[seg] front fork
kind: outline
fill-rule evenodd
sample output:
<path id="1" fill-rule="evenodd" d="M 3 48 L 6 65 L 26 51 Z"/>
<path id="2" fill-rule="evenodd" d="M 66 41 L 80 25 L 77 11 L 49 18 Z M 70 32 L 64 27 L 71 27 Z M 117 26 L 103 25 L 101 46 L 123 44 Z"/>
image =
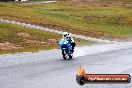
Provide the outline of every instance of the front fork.
<path id="1" fill-rule="evenodd" d="M 72 53 L 72 47 L 69 43 L 67 47 L 65 47 L 66 49 L 66 53 L 69 55 L 73 54 Z M 63 50 L 63 48 L 60 49 Z"/>
<path id="2" fill-rule="evenodd" d="M 68 48 L 68 55 L 71 55 L 72 53 L 72 47 L 69 43 Z"/>

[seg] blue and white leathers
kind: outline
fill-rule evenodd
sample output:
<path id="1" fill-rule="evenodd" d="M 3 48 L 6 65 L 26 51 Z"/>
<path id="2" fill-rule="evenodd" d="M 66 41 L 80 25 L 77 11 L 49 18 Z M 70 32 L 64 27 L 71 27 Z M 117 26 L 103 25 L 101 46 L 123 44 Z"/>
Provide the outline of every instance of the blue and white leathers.
<path id="1" fill-rule="evenodd" d="M 59 43 L 59 45 L 62 51 L 63 50 L 65 49 L 67 51 L 65 52 L 69 54 L 69 55 L 74 52 L 72 52 L 72 47 L 70 42 L 65 40 L 61 40 Z"/>

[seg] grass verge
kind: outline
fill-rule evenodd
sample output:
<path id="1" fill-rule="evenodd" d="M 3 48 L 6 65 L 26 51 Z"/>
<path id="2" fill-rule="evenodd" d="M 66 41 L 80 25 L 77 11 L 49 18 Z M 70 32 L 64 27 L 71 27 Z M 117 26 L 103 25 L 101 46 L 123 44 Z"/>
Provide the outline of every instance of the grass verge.
<path id="1" fill-rule="evenodd" d="M 4 3 L 0 3 L 0 18 L 13 20 L 30 23 L 40 25 L 45 27 L 54 28 L 54 29 L 67 31 L 73 33 L 79 34 L 87 36 L 101 38 L 122 39 L 126 39 L 131 37 L 132 35 L 132 11 L 131 7 L 124 6 L 116 4 L 111 6 L 102 5 L 98 5 L 99 3 L 96 5 L 81 3 L 77 3 L 70 1 L 66 0 L 68 1 L 59 1 L 55 3 L 45 4 L 36 4 L 28 5 L 21 3 L 14 2 Z M 107 1 L 107 0 L 102 0 L 102 2 Z M 116 3 L 121 1 L 119 0 L 120 1 L 116 1 Z M 114 3 L 114 1 L 111 2 Z M 130 3 L 130 1 L 127 2 Z"/>
<path id="2" fill-rule="evenodd" d="M 62 36 L 57 34 L 44 31 L 31 28 L 21 27 L 23 26 L 18 26 L 13 24 L 3 23 L 0 22 L 0 35 L 1 33 L 0 38 L 0 54 L 10 53 L 23 52 L 31 52 L 41 50 L 46 50 L 50 49 L 59 48 L 58 43 Z M 75 41 L 76 41 L 78 45 L 90 44 L 94 44 L 94 42 L 91 42 L 79 39 L 75 39 Z"/>

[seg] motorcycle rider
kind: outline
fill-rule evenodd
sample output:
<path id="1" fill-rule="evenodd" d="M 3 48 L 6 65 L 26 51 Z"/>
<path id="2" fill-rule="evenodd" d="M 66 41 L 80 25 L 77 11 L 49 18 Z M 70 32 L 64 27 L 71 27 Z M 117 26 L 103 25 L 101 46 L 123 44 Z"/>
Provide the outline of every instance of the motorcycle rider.
<path id="1" fill-rule="evenodd" d="M 67 41 L 71 44 L 72 48 L 73 53 L 74 52 L 74 48 L 76 44 L 75 44 L 74 40 L 68 32 L 63 32 L 63 36 L 61 40 L 63 41 Z"/>

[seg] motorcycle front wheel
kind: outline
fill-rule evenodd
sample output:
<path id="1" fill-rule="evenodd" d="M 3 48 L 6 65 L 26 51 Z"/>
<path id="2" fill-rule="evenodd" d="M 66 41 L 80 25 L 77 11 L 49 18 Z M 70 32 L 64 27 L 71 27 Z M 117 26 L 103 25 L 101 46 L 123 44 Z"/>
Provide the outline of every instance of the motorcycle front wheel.
<path id="1" fill-rule="evenodd" d="M 62 53 L 64 59 L 67 59 L 68 56 L 65 50 L 63 50 Z"/>
<path id="2" fill-rule="evenodd" d="M 69 54 L 69 59 L 72 59 L 73 58 L 73 54 L 71 54 L 70 56 Z"/>

